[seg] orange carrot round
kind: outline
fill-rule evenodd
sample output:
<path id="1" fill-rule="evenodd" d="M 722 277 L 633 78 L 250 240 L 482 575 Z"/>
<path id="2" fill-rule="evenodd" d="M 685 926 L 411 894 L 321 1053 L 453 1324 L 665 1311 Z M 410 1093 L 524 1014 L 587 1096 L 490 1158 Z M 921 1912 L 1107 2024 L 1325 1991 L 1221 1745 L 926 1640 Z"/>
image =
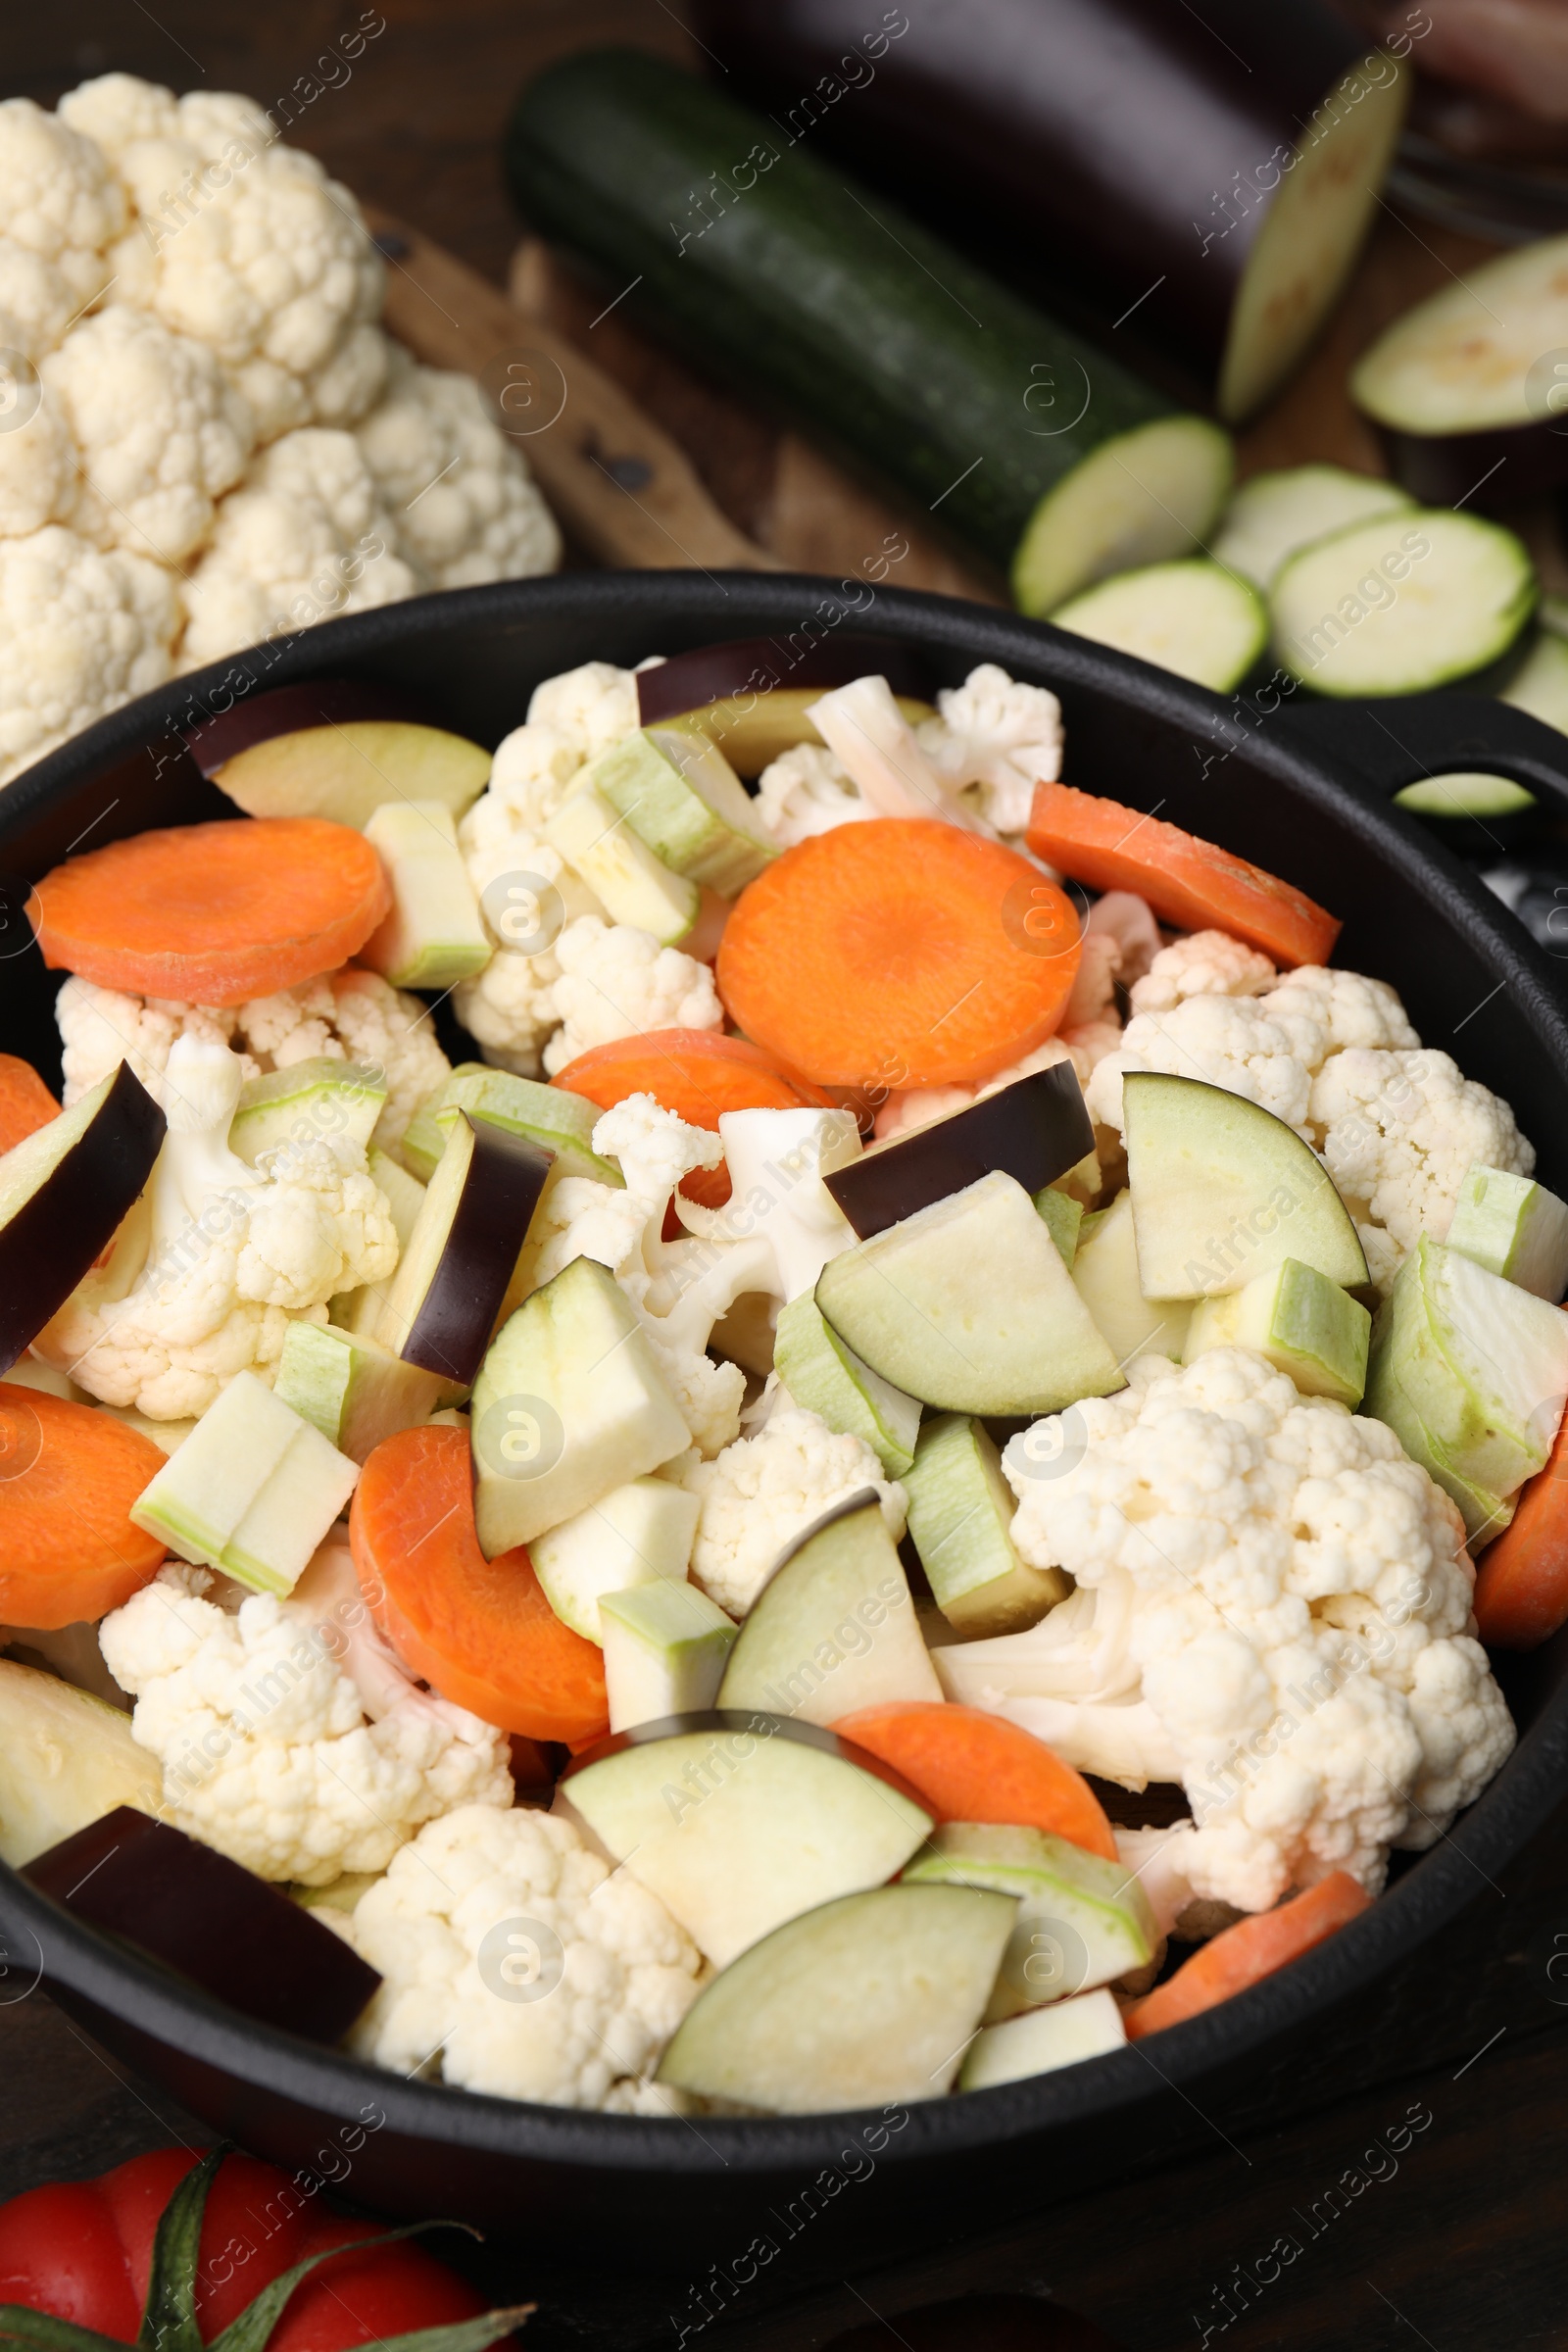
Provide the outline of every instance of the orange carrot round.
<path id="1" fill-rule="evenodd" d="M 1123 2011 L 1128 2038 L 1138 2038 L 1185 2021 L 1244 1990 L 1303 1955 L 1370 1906 L 1371 1898 L 1349 1874 L 1339 1870 L 1276 1909 L 1249 1917 L 1218 1934 L 1163 1983 Z"/>
<path id="2" fill-rule="evenodd" d="M 1112 1861 L 1118 1856 L 1107 1815 L 1081 1775 L 1023 1728 L 977 1708 L 940 1701 L 908 1701 L 864 1708 L 834 1723 L 831 1730 L 892 1767 L 936 1814 L 938 1820 L 1026 1826 L 1059 1837 Z"/>
<path id="3" fill-rule="evenodd" d="M 350 1519 L 351 1545 L 363 1592 L 378 1623 L 410 1668 L 446 1697 L 498 1728 L 532 1740 L 573 1742 L 598 1739 L 610 1728 L 602 1652 L 563 1624 L 548 1604 L 524 1546 L 485 1560 L 475 1531 L 470 1446 L 466 1432 L 450 1426 L 412 1428 L 387 1439 L 369 1454 L 356 1490 Z"/>
<path id="4" fill-rule="evenodd" d="M 1523 1488 L 1511 1523 L 1482 1551 L 1473 1600 L 1481 1639 L 1490 1647 L 1526 1650 L 1546 1642 L 1568 1619 L 1568 1419 L 1566 1415 L 1545 1464 Z"/>
<path id="5" fill-rule="evenodd" d="M 840 827 L 789 849 L 747 888 L 731 915 L 715 961 L 718 991 L 737 1027 L 787 1065 L 825 1086 L 908 1088 L 981 1081 L 1038 1046 L 1058 1025 L 1081 955 L 1081 926 L 1070 900 L 1025 859 L 1004 846 L 937 820 L 894 818 Z"/>
<path id="6" fill-rule="evenodd" d="M 56 1116 L 61 1107 L 31 1065 L 18 1056 L 0 1053 L 0 1155 L 6 1152 Z"/>
<path id="7" fill-rule="evenodd" d="M 390 887 L 375 849 L 357 830 L 319 817 L 234 819 L 145 833 L 70 859 L 42 878 L 27 906 L 46 962 L 115 990 L 215 1005 L 238 1004 L 336 969 L 368 938 L 390 908 Z"/>
<path id="8" fill-rule="evenodd" d="M 1153 816 L 1054 781 L 1036 786 L 1027 839 L 1034 853 L 1081 883 L 1102 891 L 1123 890 L 1140 894 L 1165 923 L 1187 930 L 1216 927 L 1243 939 L 1284 966 L 1326 962 L 1342 924 L 1299 890 L 1238 856 Z"/>
<path id="9" fill-rule="evenodd" d="M 827 1099 L 808 1082 L 790 1079 L 755 1044 L 714 1032 L 677 1028 L 629 1036 L 590 1049 L 558 1073 L 553 1083 L 580 1095 L 607 1111 L 632 1094 L 645 1093 L 688 1124 L 716 1133 L 720 1113 L 744 1109 L 824 1106 Z M 684 1196 L 711 1206 L 722 1206 L 731 1194 L 728 1170 L 695 1170 L 680 1186 Z"/>
<path id="10" fill-rule="evenodd" d="M 104 1411 L 12 1383 L 0 1383 L 0 1623 L 45 1631 L 98 1618 L 122 1604 L 154 1577 L 167 1546 L 131 1523 L 129 1510 L 166 1459 L 153 1443 Z"/>

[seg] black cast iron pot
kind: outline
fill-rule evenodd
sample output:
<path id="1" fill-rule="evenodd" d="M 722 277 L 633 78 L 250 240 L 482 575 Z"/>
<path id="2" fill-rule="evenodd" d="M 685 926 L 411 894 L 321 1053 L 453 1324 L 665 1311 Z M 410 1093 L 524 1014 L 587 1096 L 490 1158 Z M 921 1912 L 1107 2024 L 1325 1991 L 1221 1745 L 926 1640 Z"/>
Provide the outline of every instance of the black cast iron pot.
<path id="1" fill-rule="evenodd" d="M 797 2280 L 964 2231 L 1212 2141 L 1211 2118 L 1240 2130 L 1471 2045 L 1473 1973 L 1467 1907 L 1545 1819 L 1568 1765 L 1568 1640 L 1505 1669 L 1522 1736 L 1517 1753 L 1450 1836 L 1406 1868 L 1371 1912 L 1286 1973 L 1153 2041 L 1032 2082 L 880 2114 L 775 2120 L 645 2121 L 523 2105 L 389 2076 L 249 2021 L 80 1925 L 0 1868 L 1 1999 L 39 1980 L 105 2043 L 222 2132 L 286 2166 L 341 2178 L 361 2202 L 396 2215 L 456 2214 L 545 2247 L 591 2246 L 601 2270 L 635 2263 L 679 2276 Z M 593 657 L 625 663 L 719 639 L 771 634 L 782 667 L 825 632 L 889 634 L 921 650 L 939 686 L 985 660 L 1057 690 L 1066 713 L 1068 779 L 1193 828 L 1286 875 L 1346 918 L 1337 958 L 1396 984 L 1424 1039 L 1514 1102 L 1550 1185 L 1568 1191 L 1568 1014 L 1551 959 L 1451 854 L 1387 803 L 1393 791 L 1427 771 L 1487 766 L 1530 784 L 1553 809 L 1568 809 L 1564 739 L 1514 710 L 1460 695 L 1309 710 L 1272 693 L 1228 704 L 1131 660 L 1003 612 L 944 600 L 803 578 L 663 572 L 579 575 L 452 593 L 336 621 L 140 698 L 34 767 L 0 796 L 0 874 L 9 928 L 0 932 L 0 1045 L 59 1070 L 50 1007 L 57 980 L 24 942 L 22 888 L 86 836 L 94 845 L 155 825 L 234 813 L 183 753 L 177 727 L 258 686 L 346 675 L 416 694 L 456 727 L 491 745 L 520 720 L 535 682 Z"/>

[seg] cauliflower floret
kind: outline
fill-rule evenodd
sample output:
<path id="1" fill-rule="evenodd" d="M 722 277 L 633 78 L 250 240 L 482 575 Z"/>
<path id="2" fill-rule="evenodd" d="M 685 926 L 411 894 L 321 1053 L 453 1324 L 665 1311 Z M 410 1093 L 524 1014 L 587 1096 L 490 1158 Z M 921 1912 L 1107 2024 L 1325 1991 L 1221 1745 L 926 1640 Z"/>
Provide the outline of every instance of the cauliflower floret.
<path id="1" fill-rule="evenodd" d="M 848 771 L 834 754 L 820 745 L 805 743 L 791 747 L 761 772 L 757 799 L 757 815 L 777 846 L 787 848 L 848 822 L 872 819 L 878 811 L 862 798 Z"/>
<path id="2" fill-rule="evenodd" d="M 957 786 L 979 785 L 984 818 L 1004 835 L 1021 835 L 1028 826 L 1035 784 L 1059 777 L 1063 743 L 1060 704 L 1051 690 L 1014 680 L 996 663 L 984 663 L 971 670 L 962 687 L 938 693 L 938 718 L 921 723 L 916 739 L 938 769 Z"/>
<path id="3" fill-rule="evenodd" d="M 553 1076 L 592 1047 L 626 1036 L 675 1028 L 719 1031 L 725 1019 L 710 968 L 673 947 L 661 947 L 653 935 L 630 925 L 609 924 L 596 915 L 582 915 L 566 926 L 555 946 L 561 975 L 554 988 L 556 1009 L 563 1026 L 544 1049 L 544 1067 Z"/>
<path id="4" fill-rule="evenodd" d="M 249 644 L 320 620 L 331 612 L 368 610 L 412 596 L 418 585 L 411 568 L 395 551 L 397 533 L 352 433 L 307 428 L 288 433 L 261 454 L 243 483 L 219 504 L 211 544 L 184 584 L 188 620 L 181 664 L 189 669 Z"/>
<path id="5" fill-rule="evenodd" d="M 167 570 L 123 550 L 102 554 L 74 531 L 52 523 L 24 537 L 0 540 L 0 785 L 80 729 L 170 676 L 178 611 L 174 583 Z"/>
<path id="6" fill-rule="evenodd" d="M 532 1810 L 473 1808 L 446 1813 L 394 1857 L 385 1877 L 363 1895 L 347 1927 L 348 1937 L 384 1980 L 350 2039 L 358 2053 L 406 2077 L 417 2074 L 492 2094 L 586 2109 L 632 2106 L 702 1984 L 703 1965 L 697 1947 L 652 1892 L 588 1849 L 570 1822 Z"/>
<path id="7" fill-rule="evenodd" d="M 487 787 L 459 823 L 459 841 L 466 856 L 493 850 L 515 835 L 536 836 L 567 796 L 583 765 L 579 738 L 546 724 L 529 722 L 513 730 L 497 747 Z"/>
<path id="8" fill-rule="evenodd" d="M 26 97 L 16 97 L 0 102 L 0 233 L 55 266 L 74 295 L 74 309 L 82 309 L 102 291 L 112 271 L 104 257 L 105 248 L 122 233 L 125 220 L 125 202 L 101 151 L 61 114 L 51 116 Z"/>
<path id="9" fill-rule="evenodd" d="M 417 367 L 407 353 L 392 346 L 385 396 L 357 428 L 357 439 L 386 506 L 395 518 L 401 554 L 435 587 L 466 586 L 553 571 L 561 560 L 561 536 L 518 450 L 494 424 L 471 376 Z"/>
<path id="10" fill-rule="evenodd" d="M 1009 1444 L 1004 1464 L 1019 1502 L 1011 1536 L 1027 1562 L 1069 1570 L 1078 1590 L 1030 1633 L 938 1651 L 935 1659 L 950 1695 L 1011 1716 L 1080 1765 L 1140 1785 L 1147 1776 L 1182 1779 L 1197 1824 L 1182 1860 L 1193 1890 L 1253 1912 L 1340 1868 L 1377 1891 L 1391 1845 L 1426 1845 L 1500 1766 L 1515 1737 L 1504 1703 L 1469 1633 L 1473 1573 L 1457 1509 L 1384 1427 L 1323 1398 L 1303 1397 L 1258 1354 L 1213 1349 L 1184 1369 L 1162 1358 L 1139 1358 L 1117 1396 L 1085 1400 Z"/>
<path id="11" fill-rule="evenodd" d="M 526 713 L 527 725 L 548 727 L 571 744 L 585 764 L 637 729 L 640 721 L 636 673 L 597 660 L 541 682 L 533 691 Z M 638 668 L 656 665 L 646 661 Z"/>
<path id="12" fill-rule="evenodd" d="M 347 1872 L 381 1872 L 422 1824 L 443 1813 L 510 1807 L 514 1794 L 507 1736 L 455 1709 L 439 1714 L 427 1703 L 397 1703 L 379 1721 L 368 1723 L 356 1689 L 310 1610 L 269 1595 L 252 1595 L 231 1615 L 192 1590 L 195 1578 L 166 1571 L 100 1626 L 100 1644 L 116 1680 L 135 1698 L 131 1734 L 163 1765 L 165 1817 L 267 1880 L 323 1886 Z"/>
<path id="13" fill-rule="evenodd" d="M 1392 1260 L 1387 1244 L 1373 1243 L 1379 1263 L 1370 1267 L 1379 1288 L 1385 1290 L 1423 1231 L 1441 1243 L 1447 1233 L 1465 1173 L 1476 1163 L 1526 1176 L 1534 1170 L 1535 1149 L 1520 1134 L 1510 1107 L 1479 1082 L 1465 1078 L 1449 1055 L 1424 1049 L 1389 1050 L 1351 1046 L 1328 1059 L 1312 1084 L 1308 1115 L 1314 1140 L 1366 1243 L 1369 1228 L 1394 1244 Z"/>
<path id="14" fill-rule="evenodd" d="M 816 1413 L 792 1405 L 772 1411 L 756 1435 L 737 1440 L 708 1462 L 683 1455 L 662 1473 L 700 1497 L 701 1506 L 691 1564 L 691 1579 L 733 1618 L 742 1618 L 752 1606 L 785 1545 L 821 1514 L 862 1488 L 875 1488 L 890 1535 L 900 1541 L 906 1522 L 906 1497 L 903 1486 L 886 1478 L 875 1454 L 858 1435 L 834 1433 Z"/>
<path id="15" fill-rule="evenodd" d="M 24 404 L 32 400 L 33 388 L 21 382 L 12 429 L 0 436 L 0 537 L 21 538 L 52 524 L 74 521 L 80 488 L 77 453 L 60 404 L 38 385 L 36 403 L 27 415 Z M 22 350 L 24 332 L 5 309 L 0 296 L 0 349 Z"/>
<path id="16" fill-rule="evenodd" d="M 604 914 L 596 896 L 552 846 L 521 826 L 504 830 L 493 818 L 465 836 L 466 863 L 495 954 L 483 971 L 458 984 L 453 1001 L 457 1017 L 482 1047 L 488 1061 L 527 1077 L 540 1075 L 542 1047 L 561 1022 L 554 990 L 563 970 L 554 946 L 564 925 L 579 917 Z M 494 894 L 493 885 L 509 882 L 514 887 Z M 512 930 L 497 930 L 493 914 Z M 531 954 L 523 951 L 536 940 L 541 943 Z M 492 800 L 493 788 L 476 807 Z"/>
<path id="17" fill-rule="evenodd" d="M 1146 974 L 1130 987 L 1133 1012 L 1166 1013 L 1194 996 L 1256 997 L 1273 987 L 1278 977 L 1275 965 L 1266 956 L 1222 931 L 1209 929 L 1179 938 L 1154 955 Z"/>
<path id="18" fill-rule="evenodd" d="M 43 383 L 61 406 L 81 455 L 83 478 L 73 514 L 74 527 L 105 548 L 122 546 L 175 567 L 209 535 L 217 500 L 241 479 L 255 443 L 255 425 L 249 409 L 204 346 L 130 309 L 116 305 L 79 323 L 40 368 Z"/>
<path id="19" fill-rule="evenodd" d="M 384 294 L 384 270 L 351 191 L 330 179 L 315 157 L 279 142 L 265 110 L 237 94 L 195 93 L 176 101 L 154 84 L 130 91 L 126 75 L 87 84 L 62 102 L 62 115 L 103 140 L 134 223 L 111 254 L 118 299 L 156 313 L 168 327 L 209 344 L 246 397 L 264 441 L 310 423 L 352 424 L 373 405 L 384 381 L 387 346 L 376 325 Z"/>
<path id="20" fill-rule="evenodd" d="M 1385 982 L 1356 972 L 1317 966 L 1301 966 L 1285 974 L 1260 1002 L 1278 1016 L 1299 1009 L 1327 1030 L 1326 1055 L 1351 1048 L 1391 1049 L 1415 1048 L 1421 1043 L 1395 990 Z"/>

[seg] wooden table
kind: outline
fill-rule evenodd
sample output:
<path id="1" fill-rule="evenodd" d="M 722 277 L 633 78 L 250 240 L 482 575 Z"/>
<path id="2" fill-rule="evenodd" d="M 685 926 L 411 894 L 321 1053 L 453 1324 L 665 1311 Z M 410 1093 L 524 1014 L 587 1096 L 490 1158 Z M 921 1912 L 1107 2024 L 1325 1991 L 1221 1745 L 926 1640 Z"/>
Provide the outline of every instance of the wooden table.
<path id="1" fill-rule="evenodd" d="M 1035 2217 L 980 2245 L 934 2248 L 922 2262 L 828 2289 L 790 2310 L 734 2316 L 697 2340 L 718 2352 L 798 2352 L 863 2328 L 857 2345 L 925 2349 L 919 2309 L 969 2293 L 1026 2295 L 1035 2331 L 1007 2341 L 1067 2345 L 1047 2323 L 1052 2303 L 1088 2314 L 1117 2341 L 1152 2352 L 1220 2341 L 1248 2352 L 1378 2352 L 1426 2343 L 1433 2352 L 1541 2352 L 1568 2344 L 1568 1810 L 1424 1963 L 1403 1998 L 1452 2009 L 1456 1971 L 1465 1996 L 1442 2062 L 1274 2131 L 1238 2126 L 1223 2108 L 1207 2114 L 1213 2149 L 1178 2169 L 1077 2199 L 1069 2178 L 1044 2184 Z M 514 93 L 538 66 L 573 47 L 625 38 L 679 58 L 692 55 L 673 0 L 383 0 L 385 21 L 342 86 L 316 99 L 291 132 L 354 189 L 492 281 L 459 305 L 459 331 L 493 337 L 507 327 L 487 309 L 512 270 L 518 230 L 501 184 L 496 142 Z M 839 571 L 897 526 L 910 541 L 896 583 L 995 598 L 1001 587 L 878 492 L 847 482 L 800 440 L 647 342 L 620 318 L 605 319 L 533 253 L 515 278 L 536 324 L 571 338 L 666 436 L 745 560 Z M 215 10 L 208 0 L 60 0 L 50 10 L 8 9 L 0 25 L 0 81 L 47 104 L 83 75 L 119 67 L 178 86 L 242 87 L 270 104 L 360 16 L 345 0 L 290 0 Z M 11 1998 L 0 1975 L 0 2194 L 96 2171 L 143 2148 L 207 2136 L 197 2124 L 96 2049 L 40 1992 Z M 1464 239 L 1385 213 L 1344 309 L 1310 367 L 1241 442 L 1244 469 L 1318 457 L 1375 466 L 1377 450 L 1343 397 L 1345 363 L 1380 324 L 1482 251 Z M 604 2268 L 499 2259 L 488 2275 L 498 2291 L 541 2298 L 526 2339 L 535 2352 L 628 2352 L 676 2342 L 661 2295 L 612 2272 Z M 392 322 L 415 341 L 423 295 L 406 257 L 392 268 Z M 1004 2315 L 976 2305 L 952 2341 L 1002 2352 Z M 1234 2289 L 1283 2234 L 1301 2248 L 1272 2282 Z M 1396 2156 L 1387 2137 L 1410 2109 L 1431 2118 Z M 1558 585 L 1568 585 L 1547 533 L 1537 540 Z M 1236 2320 L 1220 2329 L 1227 2281 Z"/>

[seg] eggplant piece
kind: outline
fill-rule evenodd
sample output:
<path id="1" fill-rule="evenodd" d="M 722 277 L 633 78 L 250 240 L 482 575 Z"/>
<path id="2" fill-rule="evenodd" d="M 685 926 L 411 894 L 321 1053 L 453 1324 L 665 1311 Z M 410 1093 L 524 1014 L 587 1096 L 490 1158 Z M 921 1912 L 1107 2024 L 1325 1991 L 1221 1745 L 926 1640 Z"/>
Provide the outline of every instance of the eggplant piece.
<path id="1" fill-rule="evenodd" d="M 549 1181 L 556 1154 L 528 1138 L 459 1113 L 376 1323 L 374 1339 L 392 1352 L 466 1389 L 473 1383 L 497 1324 L 509 1304 L 509 1294 L 531 1221 Z"/>
<path id="2" fill-rule="evenodd" d="M 968 0 L 905 12 L 904 31 L 868 27 L 850 0 L 696 0 L 694 30 L 735 88 L 768 111 L 788 138 L 835 148 L 935 225 L 1034 278 L 1042 257 L 1092 315 L 1145 336 L 1200 382 L 1228 422 L 1251 416 L 1289 376 L 1337 300 L 1356 258 L 1401 127 L 1410 74 L 1388 51 L 1374 50 L 1320 0 L 1214 0 L 1200 12 L 1156 0 Z"/>
<path id="3" fill-rule="evenodd" d="M 872 673 L 884 675 L 911 724 L 933 714 L 932 685 L 927 659 L 915 648 L 893 638 L 837 636 L 800 645 L 792 637 L 738 640 L 694 649 L 638 674 L 639 716 L 642 727 L 672 721 L 714 740 L 740 775 L 756 775 L 793 745 L 822 741 L 808 711 L 820 693 Z"/>
<path id="4" fill-rule="evenodd" d="M 166 1115 L 123 1061 L 83 1098 L 0 1158 L 0 1375 L 17 1361 L 89 1270 L 144 1189 L 165 1137 Z"/>
<path id="5" fill-rule="evenodd" d="M 944 1117 L 875 1145 L 846 1166 L 824 1177 L 825 1184 L 859 1239 L 866 1240 L 997 1170 L 1008 1174 L 1033 1196 L 1055 1181 L 1094 1150 L 1093 1127 L 1072 1063 L 1064 1061 L 1025 1077 Z"/>
<path id="6" fill-rule="evenodd" d="M 420 704 L 393 689 L 352 680 L 327 680 L 264 691 L 184 731 L 185 744 L 202 771 L 249 815 L 318 815 L 362 829 L 377 807 L 390 800 L 438 799 L 459 816 L 485 787 L 492 755 L 482 747 L 442 727 Z"/>
<path id="7" fill-rule="evenodd" d="M 126 1941 L 249 2018 L 318 2043 L 336 2043 L 360 2016 L 382 1979 L 353 1948 L 275 1887 L 218 1851 L 129 1806 L 120 1806 L 27 1863 L 23 1876 L 78 1919 Z"/>

